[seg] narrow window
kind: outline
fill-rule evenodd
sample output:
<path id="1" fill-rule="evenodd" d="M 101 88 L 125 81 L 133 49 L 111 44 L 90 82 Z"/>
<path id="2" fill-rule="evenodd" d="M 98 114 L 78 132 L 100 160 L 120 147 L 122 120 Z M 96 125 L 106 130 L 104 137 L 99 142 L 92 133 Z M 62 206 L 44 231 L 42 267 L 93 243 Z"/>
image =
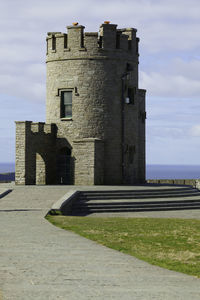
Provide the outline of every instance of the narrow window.
<path id="1" fill-rule="evenodd" d="M 128 40 L 128 50 L 132 50 L 132 40 Z"/>
<path id="2" fill-rule="evenodd" d="M 139 52 L 139 38 L 136 38 L 136 54 L 140 53 Z"/>
<path id="3" fill-rule="evenodd" d="M 71 118 L 72 116 L 72 91 L 65 91 L 61 92 L 61 118 Z"/>
<path id="4" fill-rule="evenodd" d="M 134 160 L 135 146 L 129 146 L 129 164 L 133 164 Z"/>
<path id="5" fill-rule="evenodd" d="M 54 34 L 52 37 L 52 50 L 56 50 L 56 38 Z"/>
<path id="6" fill-rule="evenodd" d="M 64 34 L 64 49 L 67 49 L 67 34 Z"/>
<path id="7" fill-rule="evenodd" d="M 121 34 L 117 33 L 116 38 L 116 48 L 119 49 L 120 49 L 120 35 Z"/>
<path id="8" fill-rule="evenodd" d="M 134 104 L 135 100 L 135 88 L 128 88 L 128 94 L 129 102 L 130 104 Z"/>
<path id="9" fill-rule="evenodd" d="M 98 39 L 98 44 L 99 48 L 102 48 L 103 44 L 103 41 L 102 36 L 99 36 Z"/>
<path id="10" fill-rule="evenodd" d="M 80 48 L 84 48 L 84 36 L 82 31 L 81 34 L 81 39 L 80 44 Z"/>
<path id="11" fill-rule="evenodd" d="M 126 68 L 128 72 L 133 71 L 133 66 L 129 63 L 127 63 L 127 67 Z"/>
<path id="12" fill-rule="evenodd" d="M 46 51 L 47 56 L 48 54 L 48 38 L 46 41 L 46 48 L 47 46 Z"/>

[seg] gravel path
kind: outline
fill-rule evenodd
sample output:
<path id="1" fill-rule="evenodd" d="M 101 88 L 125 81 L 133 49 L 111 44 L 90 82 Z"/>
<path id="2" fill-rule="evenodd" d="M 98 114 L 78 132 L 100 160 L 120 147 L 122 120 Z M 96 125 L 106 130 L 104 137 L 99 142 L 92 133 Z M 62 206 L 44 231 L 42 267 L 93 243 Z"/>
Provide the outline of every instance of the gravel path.
<path id="1" fill-rule="evenodd" d="M 5 300 L 25 300 L 86 299 L 123 299 L 160 300 L 187 299 L 200 300 L 200 280 L 194 277 L 156 267 L 132 257 L 102 246 L 79 236 L 71 232 L 67 232 L 51 225 L 45 220 L 44 216 L 53 203 L 66 193 L 71 187 L 58 186 L 38 187 L 34 186 L 18 187 L 10 186 L 14 189 L 11 193 L 0 199 L 0 234 L 1 238 L 0 259 L 0 286 Z M 6 188 L 11 187 L 4 184 L 0 188 Z"/>

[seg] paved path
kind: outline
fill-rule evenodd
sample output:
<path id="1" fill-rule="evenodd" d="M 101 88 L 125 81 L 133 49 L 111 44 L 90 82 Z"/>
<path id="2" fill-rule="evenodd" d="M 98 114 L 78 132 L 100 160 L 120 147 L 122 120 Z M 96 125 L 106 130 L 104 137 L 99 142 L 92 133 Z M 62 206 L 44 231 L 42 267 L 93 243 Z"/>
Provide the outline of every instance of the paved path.
<path id="1" fill-rule="evenodd" d="M 195 300 L 200 299 L 200 279 L 156 267 L 132 257 L 96 244 L 71 232 L 67 232 L 51 225 L 45 220 L 44 216 L 53 203 L 67 192 L 69 188 L 62 186 L 55 186 L 41 187 L 31 186 L 29 187 L 14 187 L 13 191 L 0 200 L 0 234 L 1 238 L 0 259 L 0 286 L 5 300 L 27 300 L 84 299 L 124 299 L 159 300 L 190 299 Z M 9 185 L 1 185 L 2 189 Z"/>

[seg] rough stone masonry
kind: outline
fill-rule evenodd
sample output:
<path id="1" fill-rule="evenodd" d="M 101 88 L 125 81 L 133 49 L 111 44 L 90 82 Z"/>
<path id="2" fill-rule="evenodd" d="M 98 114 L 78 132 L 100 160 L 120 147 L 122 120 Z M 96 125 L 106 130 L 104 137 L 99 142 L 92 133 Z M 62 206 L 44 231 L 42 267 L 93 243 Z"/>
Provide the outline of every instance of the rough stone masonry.
<path id="1" fill-rule="evenodd" d="M 34 123 L 30 121 L 16 121 L 16 185 L 43 184 L 110 185 L 141 183 L 145 181 L 145 91 L 138 88 L 138 48 L 139 40 L 136 36 L 136 29 L 132 28 L 117 29 L 117 25 L 105 22 L 100 27 L 99 32 L 84 32 L 84 27 L 75 23 L 67 28 L 67 33 L 55 32 L 49 32 L 47 36 L 47 60 L 46 123 Z"/>

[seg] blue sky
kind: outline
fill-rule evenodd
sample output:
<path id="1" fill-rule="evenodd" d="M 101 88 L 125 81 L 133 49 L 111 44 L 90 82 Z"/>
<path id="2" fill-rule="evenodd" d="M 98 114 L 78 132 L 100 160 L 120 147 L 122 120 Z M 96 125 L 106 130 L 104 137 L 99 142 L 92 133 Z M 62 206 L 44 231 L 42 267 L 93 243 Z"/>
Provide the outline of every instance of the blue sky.
<path id="1" fill-rule="evenodd" d="M 0 2 L 0 37 L 1 41 L 0 56 L 0 162 L 13 162 L 15 158 L 15 120 L 22 120 L 45 121 L 45 72 L 46 32 L 59 31 L 65 32 L 65 27 L 75 21 L 85 26 L 87 31 L 98 31 L 99 25 L 108 19 L 119 27 L 133 27 L 138 29 L 138 37 L 140 37 L 140 61 L 139 86 L 147 90 L 147 164 L 200 164 L 199 150 L 200 146 L 200 66 L 200 20 L 199 16 L 200 6 L 200 0 L 125 0 L 121 1 L 117 0 L 97 1 L 87 0 L 83 1 L 79 0 L 74 1 L 62 0 L 53 1 L 49 0 L 8 0 Z"/>

